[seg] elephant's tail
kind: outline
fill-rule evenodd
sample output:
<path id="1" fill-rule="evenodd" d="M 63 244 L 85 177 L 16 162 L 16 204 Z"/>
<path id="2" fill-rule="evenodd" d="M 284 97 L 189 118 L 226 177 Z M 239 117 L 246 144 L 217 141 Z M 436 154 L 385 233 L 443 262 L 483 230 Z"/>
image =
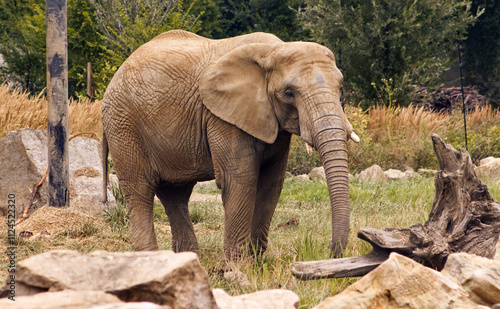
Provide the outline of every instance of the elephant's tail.
<path id="1" fill-rule="evenodd" d="M 102 186 L 103 192 L 102 199 L 102 203 L 106 203 L 107 201 L 107 193 L 108 173 L 108 162 L 107 160 L 109 151 L 108 147 L 108 143 L 104 132 L 103 130 L 102 143 L 102 154 L 101 161 L 102 159 L 103 179 L 103 188 Z"/>

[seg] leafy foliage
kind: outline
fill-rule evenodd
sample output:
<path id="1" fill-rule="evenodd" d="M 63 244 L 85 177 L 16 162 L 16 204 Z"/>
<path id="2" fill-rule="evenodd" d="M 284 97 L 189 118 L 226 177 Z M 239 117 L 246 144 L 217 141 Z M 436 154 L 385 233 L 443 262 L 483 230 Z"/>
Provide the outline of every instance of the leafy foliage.
<path id="1" fill-rule="evenodd" d="M 87 63 L 90 62 L 92 67 L 92 88 L 95 89 L 95 96 L 102 97 L 105 89 L 117 67 L 112 68 L 109 62 L 106 58 L 105 40 L 100 34 L 95 15 L 95 10 L 88 0 L 76 0 L 68 2 L 68 63 L 69 69 L 68 73 L 69 81 L 69 93 L 83 98 L 86 96 L 87 70 Z"/>
<path id="2" fill-rule="evenodd" d="M 112 0 L 90 0 L 96 9 L 97 22 L 108 45 L 108 51 L 117 63 L 123 62 L 133 51 L 159 34 L 169 30 L 178 29 L 188 30 L 194 32 L 199 31 L 199 24 L 198 19 L 189 14 L 190 7 L 186 13 L 182 8 L 182 1 L 168 0 L 132 0 L 128 1 Z"/>
<path id="3" fill-rule="evenodd" d="M 492 103 L 500 108 L 500 10 L 500 1 L 494 0 L 472 0 L 472 10 L 476 10 L 479 7 L 484 7 L 484 13 L 478 19 L 477 23 L 469 29 L 469 35 L 467 39 L 464 43 L 465 51 L 465 56 L 466 80 L 469 85 L 476 85 L 481 93 L 492 99 Z"/>
<path id="4" fill-rule="evenodd" d="M 183 29 L 195 32 L 199 30 L 197 18 L 182 9 L 182 2 L 171 0 L 128 1 L 108 0 L 76 0 L 68 2 L 68 71 L 70 94 L 84 98 L 86 93 L 87 67 L 89 61 L 92 65 L 93 81 L 92 85 L 96 92 L 95 97 L 102 98 L 107 85 L 122 62 L 138 47 L 162 32 L 173 29 Z M 38 0 L 17 1 L 13 0 L 0 0 L 1 33 L 0 50 L 6 64 L 0 68 L 0 77 L 22 87 L 32 94 L 40 92 L 46 86 L 45 58 L 46 30 L 44 1 Z"/>
<path id="5" fill-rule="evenodd" d="M 467 27 L 474 23 L 480 13 L 471 11 L 469 0 L 404 0 L 357 1 L 351 0 L 323 0 L 310 2 L 304 17 L 312 31 L 313 37 L 317 40 L 324 43 L 334 51 L 342 50 L 346 87 L 354 92 L 357 101 L 368 107 L 381 99 L 376 90 L 385 86 L 383 81 L 392 79 L 393 99 L 396 104 L 407 105 L 411 102 L 411 94 L 416 86 L 434 86 L 438 83 L 443 72 L 449 67 L 450 57 L 456 50 L 456 40 L 465 36 Z"/>
<path id="6" fill-rule="evenodd" d="M 204 11 L 203 15 L 200 17 L 202 30 L 200 34 L 217 39 L 230 37 L 255 32 L 268 32 L 276 35 L 285 41 L 302 40 L 307 38 L 308 32 L 297 17 L 297 9 L 303 4 L 301 0 L 245 0 L 241 1 L 229 0 L 191 0 L 190 3 L 196 4 L 193 8 L 196 13 Z"/>
<path id="7" fill-rule="evenodd" d="M 32 93 L 39 92 L 44 88 L 46 83 L 45 62 L 45 15 L 43 2 L 39 0 L 0 0 L 0 52 L 6 65 L 0 66 L 0 78 L 10 81 L 21 86 Z"/>

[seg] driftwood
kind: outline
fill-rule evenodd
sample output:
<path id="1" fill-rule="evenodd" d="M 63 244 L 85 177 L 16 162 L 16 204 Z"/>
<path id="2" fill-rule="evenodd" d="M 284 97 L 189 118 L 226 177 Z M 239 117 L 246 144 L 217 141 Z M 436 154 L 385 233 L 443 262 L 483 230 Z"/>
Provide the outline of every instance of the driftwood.
<path id="1" fill-rule="evenodd" d="M 291 265 L 292 274 L 299 279 L 305 280 L 323 278 L 338 278 L 354 276 L 362 276 L 386 260 L 391 252 L 397 252 L 425 265 L 439 270 L 443 268 L 447 258 L 453 252 L 465 252 L 493 259 L 500 232 L 500 204 L 492 199 L 486 185 L 482 185 L 474 171 L 474 166 L 467 151 L 463 149 L 457 151 L 450 145 L 445 144 L 439 136 L 433 134 L 432 139 L 441 170 L 435 176 L 435 197 L 428 221 L 423 224 L 416 224 L 407 229 L 388 228 L 381 230 L 370 228 L 362 228 L 358 233 L 358 237 L 370 243 L 374 249 L 368 254 L 363 256 L 320 261 L 302 262 L 296 262 Z"/>
<path id="2" fill-rule="evenodd" d="M 30 208 L 35 202 L 36 196 L 38 192 L 39 187 L 43 184 L 47 177 L 49 169 L 49 167 L 47 167 L 45 172 L 40 182 L 39 182 L 33 186 L 33 190 L 31 190 L 32 196 L 28 204 L 24 209 L 22 217 L 15 222 L 16 225 L 22 222 L 27 216 Z"/>

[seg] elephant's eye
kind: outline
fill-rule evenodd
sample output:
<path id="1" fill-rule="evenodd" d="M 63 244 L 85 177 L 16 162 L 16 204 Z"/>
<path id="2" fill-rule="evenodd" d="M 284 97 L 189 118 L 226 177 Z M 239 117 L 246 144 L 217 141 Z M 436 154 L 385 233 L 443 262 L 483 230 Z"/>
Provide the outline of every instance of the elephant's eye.
<path id="1" fill-rule="evenodd" d="M 284 97 L 288 100 L 292 101 L 293 100 L 295 96 L 293 91 L 290 89 L 286 89 L 284 93 Z"/>

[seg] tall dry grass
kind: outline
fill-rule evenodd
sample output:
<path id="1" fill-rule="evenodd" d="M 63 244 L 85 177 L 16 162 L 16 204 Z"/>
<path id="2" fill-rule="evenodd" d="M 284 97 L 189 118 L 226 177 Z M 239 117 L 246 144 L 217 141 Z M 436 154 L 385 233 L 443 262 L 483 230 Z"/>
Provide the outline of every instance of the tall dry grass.
<path id="1" fill-rule="evenodd" d="M 399 168 L 403 169 L 408 166 L 415 169 L 423 167 L 430 168 L 437 168 L 437 160 L 434 154 L 430 137 L 432 133 L 436 133 L 457 149 L 465 146 L 463 115 L 458 109 L 450 114 L 426 111 L 421 107 L 393 107 L 377 106 L 363 112 L 360 108 L 349 106 L 345 109 L 347 115 L 361 139 L 361 144 L 349 143 L 350 157 L 350 170 L 356 172 L 375 164 L 379 165 L 383 168 Z M 481 159 L 488 156 L 500 156 L 500 112 L 488 106 L 467 113 L 468 149 L 475 164 Z"/>
<path id="2" fill-rule="evenodd" d="M 423 107 L 416 107 L 411 105 L 408 107 L 393 107 L 377 106 L 367 111 L 368 122 L 367 129 L 373 141 L 379 141 L 384 138 L 389 138 L 392 136 L 403 136 L 410 139 L 426 138 L 432 133 L 437 133 L 449 130 L 464 130 L 461 111 L 456 111 L 451 114 L 425 111 Z M 467 125 L 472 129 L 476 129 L 488 123 L 497 123 L 500 119 L 500 114 L 498 110 L 494 110 L 490 105 L 467 113 L 466 116 Z"/>
<path id="3" fill-rule="evenodd" d="M 434 113 L 429 111 L 425 111 L 423 107 L 416 107 L 411 105 L 408 107 L 393 107 L 377 106 L 368 110 L 368 116 L 369 120 L 367 125 L 367 129 L 373 141 L 378 142 L 385 138 L 389 138 L 393 136 L 404 136 L 409 139 L 419 139 L 428 136 L 430 132 L 435 132 L 445 127 L 449 117 L 441 113 Z"/>
<path id="4" fill-rule="evenodd" d="M 46 97 L 43 92 L 36 96 L 31 96 L 26 92 L 19 89 L 8 87 L 5 83 L 0 86 L 0 139 L 4 137 L 8 132 L 17 130 L 22 128 L 47 129 L 47 116 L 48 110 Z M 83 102 L 69 99 L 69 131 L 71 135 L 81 132 L 92 132 L 100 136 L 102 135 L 101 108 L 101 101 L 89 102 Z"/>

